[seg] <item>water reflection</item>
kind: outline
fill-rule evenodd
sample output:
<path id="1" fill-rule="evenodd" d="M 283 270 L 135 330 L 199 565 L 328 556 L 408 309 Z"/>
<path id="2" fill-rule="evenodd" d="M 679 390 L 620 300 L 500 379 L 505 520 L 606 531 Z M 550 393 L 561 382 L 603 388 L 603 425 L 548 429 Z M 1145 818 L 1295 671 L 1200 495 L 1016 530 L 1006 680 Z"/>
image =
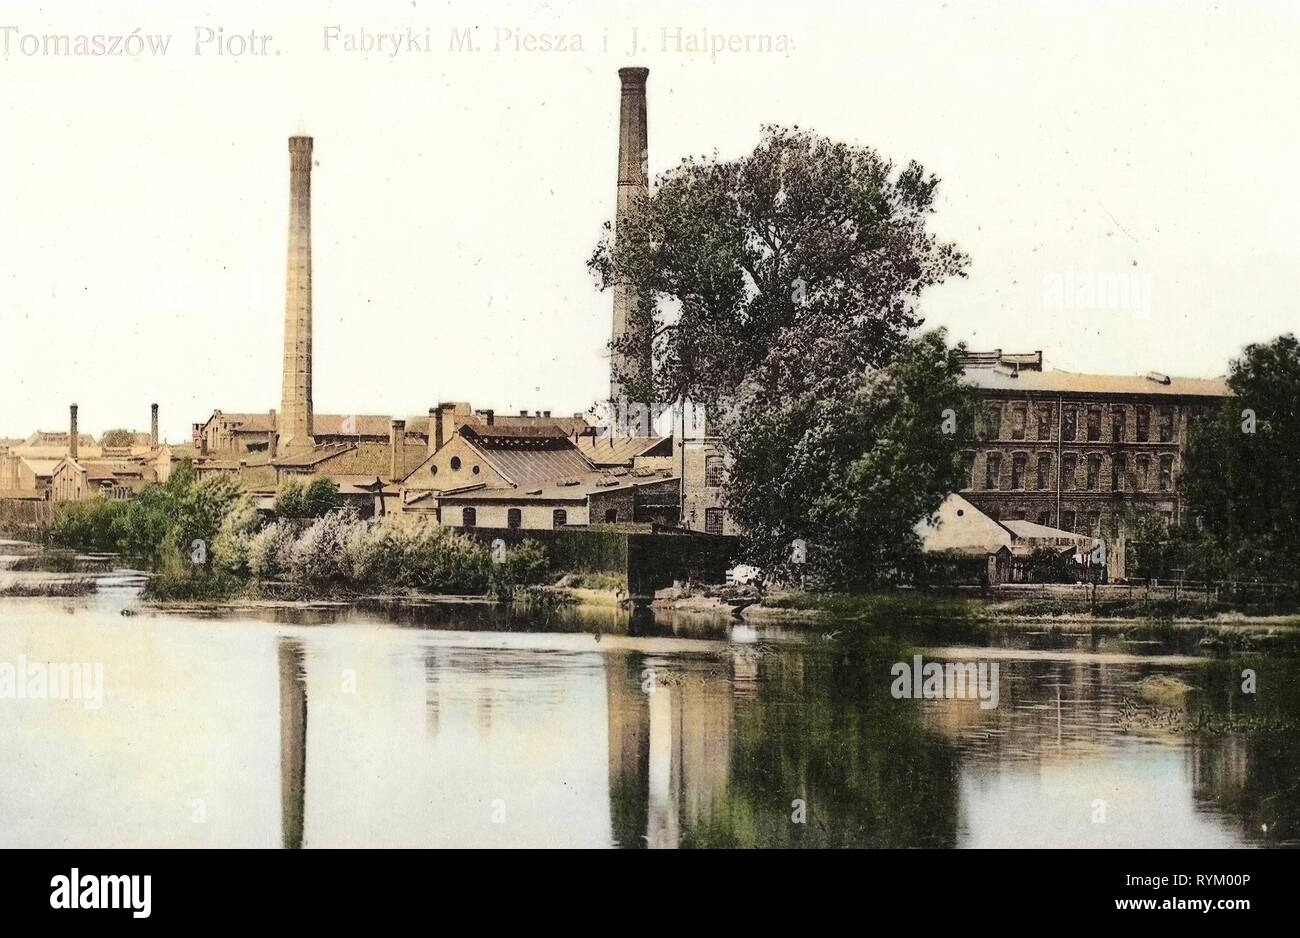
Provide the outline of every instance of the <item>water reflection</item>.
<path id="1" fill-rule="evenodd" d="M 300 642 L 284 638 L 278 643 L 277 650 L 279 669 L 281 746 L 280 761 L 282 842 L 284 847 L 296 849 L 302 847 L 305 784 L 307 729 L 307 698 L 304 671 L 304 652 Z"/>
<path id="2" fill-rule="evenodd" d="M 485 606 L 267 608 L 185 615 L 140 609 L 126 590 L 77 601 L 25 600 L 0 603 L 0 660 L 103 661 L 106 703 L 97 713 L 63 701 L 0 701 L 0 740 L 11 766 L 0 780 L 0 845 L 373 846 L 863 847 L 1296 845 L 1300 838 L 1300 702 L 1289 690 L 1300 676 L 1294 647 L 1206 649 L 1184 634 L 1100 635 L 890 627 L 863 638 L 748 628 L 717 620 L 628 619 L 612 609 L 520 620 Z M 976 701 L 893 699 L 889 667 L 918 653 L 937 660 L 995 660 L 1000 667 L 999 707 L 982 711 Z M 1240 692 L 1245 668 L 1258 673 L 1258 693 Z M 189 808 L 197 801 L 206 807 L 202 824 Z"/>

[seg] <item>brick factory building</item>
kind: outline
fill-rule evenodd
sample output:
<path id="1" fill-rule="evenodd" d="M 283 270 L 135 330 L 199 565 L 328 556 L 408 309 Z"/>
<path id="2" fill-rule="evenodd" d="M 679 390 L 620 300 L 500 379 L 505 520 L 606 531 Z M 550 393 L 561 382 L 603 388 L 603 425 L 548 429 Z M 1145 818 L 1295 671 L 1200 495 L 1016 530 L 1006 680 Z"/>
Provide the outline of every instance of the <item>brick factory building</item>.
<path id="1" fill-rule="evenodd" d="M 1219 406 L 1230 393 L 1224 379 L 1179 378 L 1153 372 L 1139 377 L 1043 371 L 1042 353 L 1012 355 L 995 352 L 966 354 L 965 380 L 981 398 L 981 442 L 966 454 L 969 474 L 961 495 L 995 520 L 1022 520 L 1096 537 L 1117 537 L 1121 556 L 1125 529 L 1140 515 L 1150 513 L 1172 525 L 1187 523 L 1178 489 L 1190 425 Z"/>

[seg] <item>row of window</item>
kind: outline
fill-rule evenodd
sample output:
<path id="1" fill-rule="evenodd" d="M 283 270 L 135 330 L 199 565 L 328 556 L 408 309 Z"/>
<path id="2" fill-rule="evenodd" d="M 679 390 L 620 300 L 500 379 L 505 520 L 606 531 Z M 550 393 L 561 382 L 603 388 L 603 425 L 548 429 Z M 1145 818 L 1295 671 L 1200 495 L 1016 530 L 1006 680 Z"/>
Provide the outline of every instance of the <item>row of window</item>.
<path id="1" fill-rule="evenodd" d="M 1055 527 L 1063 530 L 1096 537 L 1101 535 L 1101 513 L 1097 511 L 1079 512 L 1063 509 L 1061 513 L 1061 523 Z M 1052 527 L 1052 511 L 1039 511 L 1034 519 L 1040 525 Z M 1173 511 L 1164 511 L 1159 514 L 1167 526 L 1173 522 Z M 1028 520 L 1028 512 L 1022 508 L 1015 512 L 1015 518 L 1019 520 Z M 995 520 L 1001 520 L 999 511 L 992 507 L 987 513 Z"/>
<path id="2" fill-rule="evenodd" d="M 1005 425 L 1002 405 L 991 405 L 984 411 L 985 423 L 983 430 L 986 439 L 1000 439 L 1005 429 L 1012 440 L 1025 440 L 1030 418 L 1029 404 L 1011 404 L 1005 408 Z M 1083 408 L 1084 438 L 1089 442 L 1101 442 L 1106 406 L 1096 405 Z M 1156 408 L 1155 419 L 1156 442 L 1173 443 L 1175 436 L 1175 412 L 1173 407 Z M 1128 407 L 1115 405 L 1109 408 L 1110 441 L 1126 443 L 1128 432 Z M 1038 440 L 1051 440 L 1055 413 L 1054 405 L 1037 405 L 1034 410 Z M 1135 438 L 1137 442 L 1152 442 L 1152 406 L 1135 406 Z M 1065 441 L 1076 441 L 1079 437 L 1080 407 L 1067 406 L 1062 409 L 1061 438 Z"/>
<path id="3" fill-rule="evenodd" d="M 709 508 L 705 510 L 705 532 L 711 534 L 722 535 L 724 518 L 723 509 Z M 509 508 L 507 512 L 507 528 L 517 529 L 522 527 L 522 510 L 517 508 Z M 463 507 L 462 512 L 462 527 L 477 527 L 477 513 L 475 507 Z M 567 525 L 567 511 L 563 509 L 555 509 L 552 513 L 552 527 L 559 528 Z M 619 512 L 617 508 L 608 508 L 604 514 L 604 523 L 615 524 L 619 522 Z"/>
<path id="4" fill-rule="evenodd" d="M 1140 454 L 1133 458 L 1131 468 L 1128 453 L 1111 454 L 1109 490 L 1114 491 L 1172 491 L 1174 455 L 1162 454 L 1154 466 L 1156 473 L 1154 490 L 1152 484 L 1153 461 L 1150 455 Z M 1003 453 L 989 452 L 986 456 L 983 489 L 996 490 L 1002 488 L 1003 470 Z M 1030 473 L 1030 458 L 1028 454 L 1014 454 L 1010 462 L 1010 490 L 1025 490 Z M 1084 490 L 1099 491 L 1104 459 L 1099 454 L 1091 454 L 1084 459 Z M 1078 489 L 1078 454 L 1066 453 L 1061 456 L 1061 488 L 1066 491 Z M 1040 453 L 1034 467 L 1035 488 L 1039 490 L 1053 490 L 1052 456 Z M 973 454 L 968 454 L 967 459 L 973 470 Z M 972 473 L 971 488 L 978 487 Z"/>
<path id="5" fill-rule="evenodd" d="M 507 513 L 507 528 L 517 529 L 522 527 L 522 510 L 517 508 L 508 508 Z M 477 513 L 474 507 L 463 507 L 462 512 L 462 527 L 477 527 Z M 556 528 L 567 526 L 567 509 L 555 509 L 552 513 L 552 526 Z M 619 522 L 619 513 L 617 508 L 608 508 L 604 514 L 604 523 L 615 524 Z"/>

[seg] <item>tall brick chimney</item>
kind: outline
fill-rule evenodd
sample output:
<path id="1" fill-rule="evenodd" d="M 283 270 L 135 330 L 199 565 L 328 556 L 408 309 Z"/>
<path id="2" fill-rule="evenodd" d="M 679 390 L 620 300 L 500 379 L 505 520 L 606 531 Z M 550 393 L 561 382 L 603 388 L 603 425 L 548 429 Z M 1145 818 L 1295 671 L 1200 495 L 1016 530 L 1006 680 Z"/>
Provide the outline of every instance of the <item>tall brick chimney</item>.
<path id="1" fill-rule="evenodd" d="M 156 448 L 159 444 L 159 406 L 156 402 L 151 405 L 151 421 L 150 442 L 151 446 Z"/>
<path id="2" fill-rule="evenodd" d="M 624 219 L 635 204 L 649 195 L 648 174 L 648 147 L 646 85 L 649 69 L 642 67 L 626 67 L 618 70 L 621 83 L 616 213 L 615 218 L 615 243 L 625 236 Z M 645 332 L 637 323 L 641 300 L 631 283 L 621 280 L 614 285 L 612 336 L 617 343 L 635 332 Z M 650 337 L 647 331 L 643 337 L 638 335 L 635 353 L 615 349 L 611 357 L 610 399 L 617 404 L 623 396 L 623 389 L 616 376 L 619 371 L 632 375 L 646 374 L 650 366 Z"/>
<path id="3" fill-rule="evenodd" d="M 290 167 L 290 201 L 285 304 L 282 403 L 277 425 L 279 436 L 277 452 L 308 449 L 313 446 L 312 353 L 312 281 L 310 213 L 313 140 L 310 136 L 289 137 Z"/>
<path id="4" fill-rule="evenodd" d="M 405 434 L 405 420 L 399 419 L 390 419 L 390 469 L 389 478 L 395 482 L 403 477 Z"/>
<path id="5" fill-rule="evenodd" d="M 74 461 L 78 459 L 79 440 L 78 419 L 78 405 L 73 402 L 70 406 L 69 440 L 68 451 L 69 457 Z"/>

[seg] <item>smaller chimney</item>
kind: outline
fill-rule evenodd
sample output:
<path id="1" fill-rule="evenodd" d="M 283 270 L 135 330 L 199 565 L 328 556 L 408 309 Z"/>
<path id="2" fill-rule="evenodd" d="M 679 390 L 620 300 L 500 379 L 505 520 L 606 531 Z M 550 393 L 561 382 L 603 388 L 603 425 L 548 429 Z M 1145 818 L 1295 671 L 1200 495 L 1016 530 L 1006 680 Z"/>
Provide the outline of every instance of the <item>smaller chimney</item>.
<path id="1" fill-rule="evenodd" d="M 395 481 L 401 478 L 401 470 L 404 462 L 403 457 L 405 430 L 405 421 L 401 419 L 392 419 L 390 423 L 390 479 Z"/>
<path id="2" fill-rule="evenodd" d="M 70 405 L 70 424 L 68 449 L 69 457 L 75 461 L 78 457 L 79 440 L 78 421 L 78 405 L 74 403 Z"/>
<path id="3" fill-rule="evenodd" d="M 427 452 L 430 456 L 437 451 L 439 434 L 438 430 L 439 420 L 439 410 L 436 408 L 428 408 Z"/>
<path id="4" fill-rule="evenodd" d="M 455 405 L 450 403 L 440 403 L 437 410 L 437 417 L 435 429 L 435 451 L 441 448 L 447 442 L 452 430 L 452 416 Z"/>
<path id="5" fill-rule="evenodd" d="M 150 443 L 152 447 L 156 448 L 159 444 L 159 406 L 156 402 L 151 405 L 151 422 Z"/>
<path id="6" fill-rule="evenodd" d="M 495 414 L 493 409 L 488 409 L 483 412 L 486 420 L 486 425 L 492 428 L 495 424 Z"/>

